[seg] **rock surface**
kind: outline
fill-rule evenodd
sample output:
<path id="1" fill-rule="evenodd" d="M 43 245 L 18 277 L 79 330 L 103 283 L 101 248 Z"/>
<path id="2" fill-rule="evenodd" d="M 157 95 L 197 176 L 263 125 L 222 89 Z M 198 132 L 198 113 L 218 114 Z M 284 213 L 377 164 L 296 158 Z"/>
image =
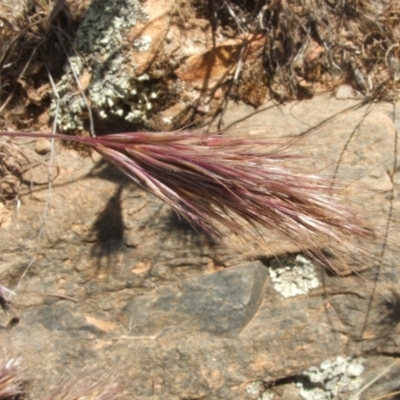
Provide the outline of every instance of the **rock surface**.
<path id="1" fill-rule="evenodd" d="M 267 135 L 271 138 L 292 135 L 302 139 L 289 150 L 306 155 L 304 162 L 312 170 L 334 173 L 340 159 L 339 177 L 351 180 L 347 201 L 359 204 L 378 231 L 376 243 L 368 244 L 366 259 L 354 260 L 344 254 L 350 268 L 360 272 L 344 277 L 337 276 L 314 264 L 321 285 L 307 295 L 284 299 L 273 287 L 268 272 L 269 260 L 300 249 L 291 244 L 267 237 L 263 246 L 232 236 L 220 241 L 197 232 L 179 218 L 166 206 L 134 185 L 117 170 L 96 156 L 84 158 L 74 151 L 58 148 L 52 171 L 51 197 L 48 185 L 48 155 L 38 156 L 32 143 L 23 146 L 24 154 L 32 160 L 32 167 L 26 170 L 18 204 L 1 210 L 0 283 L 15 291 L 6 313 L 0 313 L 0 340 L 2 348 L 25 358 L 31 367 L 32 381 L 28 390 L 32 399 L 39 399 L 64 376 L 78 374 L 88 366 L 117 376 L 124 384 L 123 399 L 259 399 L 270 385 L 276 398 L 284 398 L 297 389 L 288 382 L 310 367 L 337 356 L 354 357 L 367 354 L 366 373 L 368 377 L 389 363 L 387 356 L 399 355 L 399 257 L 394 248 L 398 240 L 396 223 L 400 205 L 398 167 L 393 171 L 396 128 L 400 128 L 400 120 L 391 104 L 359 106 L 356 100 L 338 101 L 324 95 L 310 100 L 278 107 L 269 103 L 257 111 L 248 106 L 231 104 L 224 115 L 223 126 L 232 128 L 230 134 Z M 393 219 L 386 236 L 388 245 L 385 254 L 381 257 L 382 237 L 390 211 Z M 376 266 L 382 258 L 381 275 L 375 280 Z M 374 359 L 370 354 L 385 355 Z"/>

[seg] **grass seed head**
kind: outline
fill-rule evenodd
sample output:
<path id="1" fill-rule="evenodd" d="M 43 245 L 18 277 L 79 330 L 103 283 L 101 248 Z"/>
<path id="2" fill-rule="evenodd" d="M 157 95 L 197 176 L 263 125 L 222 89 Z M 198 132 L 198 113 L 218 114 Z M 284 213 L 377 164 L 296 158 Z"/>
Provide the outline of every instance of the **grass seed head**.
<path id="1" fill-rule="evenodd" d="M 107 375 L 91 369 L 85 369 L 77 376 L 72 376 L 65 378 L 52 390 L 44 396 L 41 400 L 79 400 L 83 399 L 88 400 L 106 400 L 121 399 L 123 390 L 121 384 L 117 381 L 115 377 Z"/>
<path id="2" fill-rule="evenodd" d="M 11 358 L 6 362 L 0 365 L 0 400 L 7 400 L 16 399 L 20 395 L 24 393 L 22 385 L 23 383 L 23 374 L 24 370 L 21 364 L 21 359 Z"/>
<path id="3" fill-rule="evenodd" d="M 371 231 L 357 215 L 356 211 L 340 202 L 340 185 L 326 177 L 306 172 L 298 166 L 300 158 L 290 153 L 290 145 L 271 140 L 254 138 L 235 138 L 213 134 L 201 134 L 190 132 L 160 133 L 148 133 L 144 132 L 115 134 L 93 137 L 42 134 L 14 132 L 2 132 L 2 136 L 22 136 L 56 138 L 87 144 L 102 155 L 138 184 L 162 200 L 190 222 L 212 235 L 222 235 L 226 228 L 230 231 L 262 241 L 263 231 L 268 230 L 281 238 L 289 240 L 304 251 L 327 262 L 321 248 L 343 246 L 353 252 L 357 250 L 353 238 L 372 238 Z"/>
<path id="4" fill-rule="evenodd" d="M 253 139 L 232 138 L 215 135 L 201 135 L 193 133 L 130 133 L 104 136 L 90 139 L 91 146 L 143 187 L 167 203 L 180 214 L 209 233 L 221 235 L 224 227 L 240 235 L 261 236 L 264 228 L 282 238 L 288 239 L 307 251 L 314 251 L 330 242 L 349 247 L 353 236 L 369 237 L 372 233 L 357 216 L 356 211 L 340 203 L 338 185 L 328 178 L 308 173 L 292 165 L 296 158 L 283 145 L 263 139 Z"/>

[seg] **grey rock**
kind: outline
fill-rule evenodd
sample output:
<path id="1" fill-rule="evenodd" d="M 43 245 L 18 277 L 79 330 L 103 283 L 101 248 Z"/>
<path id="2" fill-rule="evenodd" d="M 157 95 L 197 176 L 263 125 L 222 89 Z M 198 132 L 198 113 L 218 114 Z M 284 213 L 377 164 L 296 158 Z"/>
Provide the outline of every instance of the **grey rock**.
<path id="1" fill-rule="evenodd" d="M 237 336 L 240 332 L 254 316 L 264 296 L 264 285 L 267 275 L 266 268 L 260 263 L 255 263 L 218 272 L 193 280 L 184 281 L 176 287 L 166 287 L 159 291 L 156 298 L 152 296 L 140 296 L 127 305 L 125 312 L 134 321 L 136 326 L 135 335 L 142 336 L 161 336 L 164 331 L 177 326 L 181 327 L 190 327 L 191 331 L 207 332 L 219 336 Z"/>
<path id="2" fill-rule="evenodd" d="M 312 171 L 333 173 L 349 137 L 355 132 L 342 158 L 338 174 L 343 179 L 361 176 L 359 182 L 373 191 L 360 190 L 353 184 L 344 192 L 345 200 L 369 212 L 368 217 L 378 233 L 375 242 L 367 244 L 365 257 L 355 260 L 344 252 L 342 257 L 357 274 L 339 277 L 316 265 L 316 275 L 321 284 L 306 295 L 285 299 L 273 288 L 268 272 L 269 261 L 289 252 L 298 253 L 296 246 L 265 234 L 263 245 L 231 235 L 219 240 L 195 231 L 158 200 L 144 192 L 97 156 L 85 158 L 70 150 L 60 150 L 55 160 L 50 206 L 46 208 L 48 199 L 48 167 L 41 162 L 26 170 L 19 194 L 19 206 L 3 207 L 0 231 L 0 284 L 16 292 L 11 299 L 7 313 L 0 312 L 0 344 L 32 364 L 32 384 L 28 391 L 32 399 L 39 399 L 64 376 L 77 375 L 87 365 L 111 374 L 117 372 L 125 383 L 127 399 L 256 399 L 265 393 L 255 394 L 245 388 L 255 382 L 262 382 L 265 388 L 338 356 L 353 357 L 372 353 L 397 355 L 399 351 L 398 330 L 399 257 L 396 248 L 398 238 L 399 186 L 388 174 L 393 166 L 394 133 L 397 120 L 393 120 L 393 106 L 384 104 L 362 107 L 352 100 L 343 102 L 321 97 L 310 101 L 279 107 L 269 105 L 255 113 L 249 106 L 233 105 L 225 115 L 225 126 L 236 125 L 230 133 L 262 134 L 274 137 L 311 132 L 290 149 L 306 157 L 301 162 Z M 294 390 L 279 384 L 271 389 L 277 399 Z M 392 216 L 385 253 L 381 258 L 387 219 L 390 212 Z M 24 154 L 35 159 L 34 149 L 26 145 Z M 374 371 L 366 356 L 365 374 Z M 381 276 L 376 278 L 377 266 L 381 261 Z M 384 172 L 370 174 L 378 166 Z"/>

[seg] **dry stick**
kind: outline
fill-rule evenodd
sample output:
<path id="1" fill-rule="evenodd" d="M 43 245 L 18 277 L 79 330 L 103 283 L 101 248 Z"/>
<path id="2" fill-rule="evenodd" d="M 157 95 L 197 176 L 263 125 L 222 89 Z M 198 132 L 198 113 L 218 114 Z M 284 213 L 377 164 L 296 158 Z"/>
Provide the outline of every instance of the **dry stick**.
<path id="1" fill-rule="evenodd" d="M 87 144 L 124 172 L 127 176 L 165 202 L 190 221 L 210 234 L 222 235 L 221 225 L 238 234 L 243 234 L 262 241 L 262 234 L 257 228 L 263 227 L 298 246 L 306 253 L 330 265 L 322 250 L 328 241 L 360 254 L 361 250 L 353 245 L 353 236 L 371 239 L 372 233 L 357 216 L 355 210 L 337 203 L 338 187 L 333 187 L 330 179 L 286 167 L 284 163 L 300 158 L 287 153 L 287 147 L 262 139 L 230 138 L 218 135 L 203 135 L 195 133 L 149 133 L 143 132 L 115 134 L 98 137 L 89 137 L 27 132 L 0 132 L 0 136 L 60 139 Z M 262 146 L 268 150 L 254 151 L 255 146 Z"/>
<path id="2" fill-rule="evenodd" d="M 400 394 L 400 391 L 394 391 L 396 392 L 392 392 L 385 395 L 374 398 L 371 400 L 381 400 L 387 398 L 395 399 L 396 398 L 395 396 Z"/>

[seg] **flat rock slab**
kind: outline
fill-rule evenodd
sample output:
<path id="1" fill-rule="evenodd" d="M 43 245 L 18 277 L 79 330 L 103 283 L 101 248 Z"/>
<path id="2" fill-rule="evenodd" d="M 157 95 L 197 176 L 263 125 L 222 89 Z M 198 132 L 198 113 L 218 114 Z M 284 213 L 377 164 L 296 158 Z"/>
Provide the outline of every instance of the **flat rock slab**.
<path id="1" fill-rule="evenodd" d="M 189 327 L 192 332 L 206 332 L 218 336 L 236 336 L 248 323 L 254 316 L 264 296 L 264 286 L 267 275 L 267 268 L 259 263 L 225 270 L 193 280 L 186 280 L 176 286 L 171 286 L 160 289 L 156 296 L 140 296 L 127 305 L 125 312 L 135 323 L 135 335 L 144 336 L 158 336 L 163 335 L 165 331 L 175 327 Z"/>
<path id="2" fill-rule="evenodd" d="M 7 313 L 0 313 L 0 340 L 2 349 L 24 358 L 31 367 L 30 399 L 39 399 L 64 376 L 78 375 L 87 367 L 115 376 L 125 384 L 122 398 L 147 399 L 259 399 L 262 388 L 285 378 L 298 376 L 303 370 L 339 355 L 353 357 L 368 353 L 398 355 L 399 257 L 391 243 L 398 244 L 399 179 L 392 173 L 396 127 L 400 121 L 394 117 L 393 106 L 385 104 L 361 107 L 322 96 L 303 103 L 277 107 L 272 105 L 258 111 L 242 105 L 232 105 L 225 115 L 225 124 L 237 127 L 230 134 L 242 133 L 275 136 L 295 135 L 305 137 L 293 151 L 308 155 L 304 165 L 333 173 L 340 159 L 339 176 L 361 175 L 359 181 L 374 192 L 353 191 L 350 199 L 368 211 L 378 230 L 384 228 L 390 211 L 393 218 L 386 235 L 389 240 L 382 266 L 382 278 L 375 282 L 376 261 L 381 258 L 380 237 L 369 247 L 373 258 L 349 265 L 362 274 L 338 277 L 315 265 L 320 286 L 306 295 L 285 299 L 274 288 L 269 275 L 269 262 L 285 253 L 298 251 L 295 245 L 267 236 L 263 247 L 232 235 L 218 241 L 195 231 L 166 206 L 131 183 L 117 170 L 97 157 L 83 158 L 73 151 L 60 148 L 55 160 L 51 197 L 48 193 L 46 156 L 34 153 L 34 144 L 23 145 L 23 153 L 34 160 L 43 157 L 25 173 L 19 206 L 1 210 L 0 283 L 16 291 Z M 254 389 L 261 381 L 260 392 Z"/>

